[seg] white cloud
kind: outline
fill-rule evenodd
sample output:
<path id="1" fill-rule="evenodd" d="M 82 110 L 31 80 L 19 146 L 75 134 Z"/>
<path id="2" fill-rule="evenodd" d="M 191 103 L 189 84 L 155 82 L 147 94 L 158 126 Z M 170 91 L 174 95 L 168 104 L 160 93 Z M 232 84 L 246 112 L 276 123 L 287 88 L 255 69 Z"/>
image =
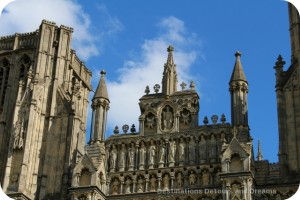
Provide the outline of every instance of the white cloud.
<path id="1" fill-rule="evenodd" d="M 188 31 L 183 21 L 173 16 L 162 19 L 158 24 L 158 27 L 162 34 L 160 34 L 156 37 L 151 39 L 145 40 L 141 47 L 139 58 L 125 61 L 124 66 L 120 69 L 117 81 L 107 81 L 109 95 L 111 102 L 108 117 L 108 130 L 111 131 L 117 124 L 121 130 L 122 125 L 127 124 L 131 126 L 134 123 L 138 129 L 138 118 L 140 114 L 139 105 L 138 106 L 139 99 L 144 93 L 145 88 L 148 84 L 152 94 L 154 84 L 161 84 L 162 79 L 163 67 L 167 59 L 167 47 L 171 44 L 175 47 L 174 56 L 174 60 L 177 65 L 177 72 L 179 77 L 179 83 L 183 81 L 188 83 L 194 78 L 189 72 L 190 67 L 196 60 L 198 53 L 194 50 L 191 49 L 192 44 L 199 42 L 193 33 Z"/>
<path id="2" fill-rule="evenodd" d="M 86 60 L 93 56 L 98 55 L 100 52 L 99 46 L 101 46 L 98 41 L 98 47 L 95 42 L 100 40 L 99 35 L 93 35 L 91 29 L 91 22 L 90 17 L 76 1 L 72 0 L 17 0 L 6 7 L 0 18 L 0 35 L 7 35 L 17 33 L 30 32 L 36 30 L 39 26 L 42 20 L 44 19 L 55 22 L 58 26 L 61 24 L 74 28 L 73 41 L 73 47 L 81 59 Z M 107 32 L 115 32 L 122 29 L 121 23 L 116 18 L 112 18 L 106 11 L 104 20 L 107 23 L 106 30 L 100 30 L 103 36 Z M 101 12 L 99 12 L 100 16 Z"/>

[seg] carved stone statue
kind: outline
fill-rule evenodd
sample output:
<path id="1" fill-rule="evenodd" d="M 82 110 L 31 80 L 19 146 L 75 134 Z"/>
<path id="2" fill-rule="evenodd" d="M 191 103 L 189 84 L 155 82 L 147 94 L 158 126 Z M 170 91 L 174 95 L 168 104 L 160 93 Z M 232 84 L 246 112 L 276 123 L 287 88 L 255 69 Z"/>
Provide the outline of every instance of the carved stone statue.
<path id="1" fill-rule="evenodd" d="M 112 194 L 115 195 L 119 193 L 119 181 L 116 179 L 115 179 L 112 184 Z"/>
<path id="2" fill-rule="evenodd" d="M 152 115 L 150 114 L 146 116 L 146 127 L 150 129 L 153 129 L 155 125 L 155 117 Z"/>
<path id="3" fill-rule="evenodd" d="M 214 134 L 212 134 L 210 142 L 210 145 L 209 152 L 210 150 L 209 154 L 210 162 L 212 163 L 216 162 L 217 152 L 217 142 Z"/>
<path id="4" fill-rule="evenodd" d="M 194 164 L 195 162 L 195 156 L 196 146 L 193 136 L 190 137 L 189 148 L 189 162 L 190 164 Z"/>
<path id="5" fill-rule="evenodd" d="M 192 170 L 191 173 L 189 176 L 189 184 L 191 185 L 195 185 L 196 183 L 196 176 Z"/>
<path id="6" fill-rule="evenodd" d="M 178 188 L 182 188 L 183 186 L 183 178 L 181 172 L 179 172 L 177 176 L 177 186 Z"/>
<path id="7" fill-rule="evenodd" d="M 202 174 L 202 180 L 203 186 L 208 186 L 209 184 L 209 178 L 210 176 L 208 170 L 204 170 Z"/>
<path id="8" fill-rule="evenodd" d="M 174 140 L 170 142 L 169 157 L 169 164 L 170 168 L 172 166 L 174 166 L 175 159 L 176 145 L 176 141 Z"/>
<path id="9" fill-rule="evenodd" d="M 133 148 L 129 148 L 128 151 L 128 168 L 131 170 L 133 170 L 134 164 L 134 149 Z"/>
<path id="10" fill-rule="evenodd" d="M 144 192 L 144 182 L 143 178 L 140 177 L 137 182 L 138 182 L 137 187 L 137 192 L 139 193 Z"/>
<path id="11" fill-rule="evenodd" d="M 162 129 L 165 131 L 171 130 L 173 127 L 174 118 L 173 114 L 170 110 L 170 106 L 166 106 L 163 112 L 162 113 L 162 117 L 163 125 Z"/>
<path id="12" fill-rule="evenodd" d="M 112 148 L 112 149 L 110 153 L 110 170 L 113 171 L 115 170 L 116 166 L 117 154 L 117 150 L 115 145 L 113 143 Z"/>
<path id="13" fill-rule="evenodd" d="M 178 152 L 179 160 L 179 166 L 183 166 L 185 161 L 185 151 L 186 145 L 183 138 L 180 138 L 179 148 Z"/>
<path id="14" fill-rule="evenodd" d="M 16 126 L 15 124 L 14 133 L 14 140 L 13 149 L 17 149 L 17 148 L 19 149 L 23 147 L 23 134 L 24 136 L 23 127 L 23 123 L 19 122 L 17 122 Z"/>
<path id="15" fill-rule="evenodd" d="M 131 193 L 131 189 L 130 191 L 131 188 L 130 187 L 132 183 L 132 182 L 128 177 L 125 182 L 125 192 L 126 194 Z"/>
<path id="16" fill-rule="evenodd" d="M 121 150 L 119 156 L 119 171 L 124 171 L 125 163 L 125 156 L 126 148 L 125 144 L 122 144 Z"/>
<path id="17" fill-rule="evenodd" d="M 207 153 L 207 149 L 206 140 L 204 136 L 205 135 L 201 135 L 199 145 L 199 160 L 200 164 L 202 164 L 206 162 Z"/>
<path id="18" fill-rule="evenodd" d="M 150 183 L 150 191 L 156 191 L 156 179 L 153 174 L 152 176 L 151 174 Z"/>
<path id="19" fill-rule="evenodd" d="M 163 178 L 163 190 L 169 190 L 169 178 L 168 174 L 165 174 Z"/>
<path id="20" fill-rule="evenodd" d="M 144 143 L 145 142 L 141 142 L 141 145 L 139 151 L 139 169 L 142 170 L 144 169 L 145 161 L 146 149 Z"/>
<path id="21" fill-rule="evenodd" d="M 159 162 L 158 160 L 159 166 L 160 167 L 164 167 L 165 157 L 165 152 L 166 154 L 165 149 L 166 148 L 164 144 L 162 145 L 161 145 L 159 157 Z"/>
<path id="22" fill-rule="evenodd" d="M 151 140 L 151 144 L 150 145 L 148 155 L 149 153 L 149 169 L 152 169 L 154 164 L 155 154 L 156 148 L 154 144 L 153 140 Z"/>

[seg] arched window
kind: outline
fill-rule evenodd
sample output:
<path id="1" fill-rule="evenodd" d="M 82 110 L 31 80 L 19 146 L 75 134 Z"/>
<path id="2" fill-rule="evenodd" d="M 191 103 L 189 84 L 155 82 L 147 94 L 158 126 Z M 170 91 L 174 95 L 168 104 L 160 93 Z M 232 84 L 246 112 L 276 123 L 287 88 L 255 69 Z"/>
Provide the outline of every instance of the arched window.
<path id="1" fill-rule="evenodd" d="M 8 85 L 8 81 L 10 69 L 10 65 L 8 60 L 7 59 L 3 59 L 0 63 L 0 113 L 2 113 L 5 99 L 7 87 Z"/>
<path id="2" fill-rule="evenodd" d="M 20 62 L 19 75 L 19 81 L 23 81 L 23 85 L 21 93 L 23 95 L 25 91 L 27 83 L 27 78 L 28 72 L 30 68 L 31 64 L 30 58 L 29 57 L 25 55 L 25 57 L 24 55 Z"/>

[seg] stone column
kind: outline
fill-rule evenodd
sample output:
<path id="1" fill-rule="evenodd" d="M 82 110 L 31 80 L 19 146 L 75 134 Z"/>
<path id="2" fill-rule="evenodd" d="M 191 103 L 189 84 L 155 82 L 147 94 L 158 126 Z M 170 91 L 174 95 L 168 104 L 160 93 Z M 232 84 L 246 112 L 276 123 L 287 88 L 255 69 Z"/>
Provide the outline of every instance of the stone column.
<path id="1" fill-rule="evenodd" d="M 139 127 L 140 131 L 139 129 L 139 133 L 142 137 L 144 134 L 144 125 L 145 117 L 144 116 L 140 116 L 139 119 Z"/>
<path id="2" fill-rule="evenodd" d="M 180 113 L 177 113 L 175 117 L 175 131 L 178 132 L 179 132 L 179 126 L 180 122 L 179 117 L 180 119 Z"/>
<path id="3" fill-rule="evenodd" d="M 158 175 L 158 186 L 157 191 L 161 190 L 161 187 L 162 175 L 160 172 Z"/>
<path id="4" fill-rule="evenodd" d="M 135 165 L 134 170 L 138 170 L 139 166 L 139 142 L 137 141 L 135 145 L 135 156 L 134 161 Z"/>
<path id="5" fill-rule="evenodd" d="M 170 189 L 174 189 L 174 185 L 175 173 L 174 172 L 170 172 L 171 180 L 171 182 Z"/>
<path id="6" fill-rule="evenodd" d="M 120 185 L 120 194 L 123 194 L 123 190 L 124 180 L 124 176 L 120 176 L 119 179 L 121 184 Z"/>

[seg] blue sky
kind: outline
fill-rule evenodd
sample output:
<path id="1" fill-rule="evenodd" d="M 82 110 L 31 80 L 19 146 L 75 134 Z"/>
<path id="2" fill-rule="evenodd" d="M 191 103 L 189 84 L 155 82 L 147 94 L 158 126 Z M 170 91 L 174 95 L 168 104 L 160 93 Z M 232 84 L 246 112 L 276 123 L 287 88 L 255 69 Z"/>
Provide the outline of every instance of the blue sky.
<path id="1" fill-rule="evenodd" d="M 278 143 L 277 114 L 276 108 L 274 63 L 280 53 L 287 62 L 286 69 L 290 62 L 290 53 L 288 25 L 287 3 L 279 0 L 251 0 L 246 1 L 236 0 L 216 0 L 212 1 L 196 0 L 183 1 L 177 0 L 130 0 L 126 1 L 114 0 L 87 0 L 83 1 L 67 0 L 19 0 L 8 5 L 0 18 L 0 35 L 12 34 L 16 32 L 27 32 L 36 30 L 43 19 L 55 21 L 58 25 L 62 24 L 74 27 L 73 47 L 93 72 L 92 84 L 95 89 L 100 77 L 99 73 L 102 68 L 106 68 L 108 89 L 111 100 L 108 127 L 109 135 L 115 125 L 121 126 L 125 124 L 137 124 L 139 113 L 138 100 L 144 93 L 145 86 L 149 85 L 152 90 L 154 84 L 161 83 L 163 65 L 167 58 L 166 48 L 171 43 L 175 48 L 175 59 L 179 75 L 179 83 L 183 81 L 188 82 L 194 80 L 200 96 L 200 125 L 205 116 L 220 115 L 224 113 L 230 122 L 230 97 L 228 89 L 228 84 L 235 60 L 234 53 L 238 50 L 242 52 L 242 62 L 249 84 L 249 122 L 254 142 L 255 153 L 257 148 L 257 139 L 261 140 L 264 158 L 268 159 L 272 162 L 277 161 Z"/>

